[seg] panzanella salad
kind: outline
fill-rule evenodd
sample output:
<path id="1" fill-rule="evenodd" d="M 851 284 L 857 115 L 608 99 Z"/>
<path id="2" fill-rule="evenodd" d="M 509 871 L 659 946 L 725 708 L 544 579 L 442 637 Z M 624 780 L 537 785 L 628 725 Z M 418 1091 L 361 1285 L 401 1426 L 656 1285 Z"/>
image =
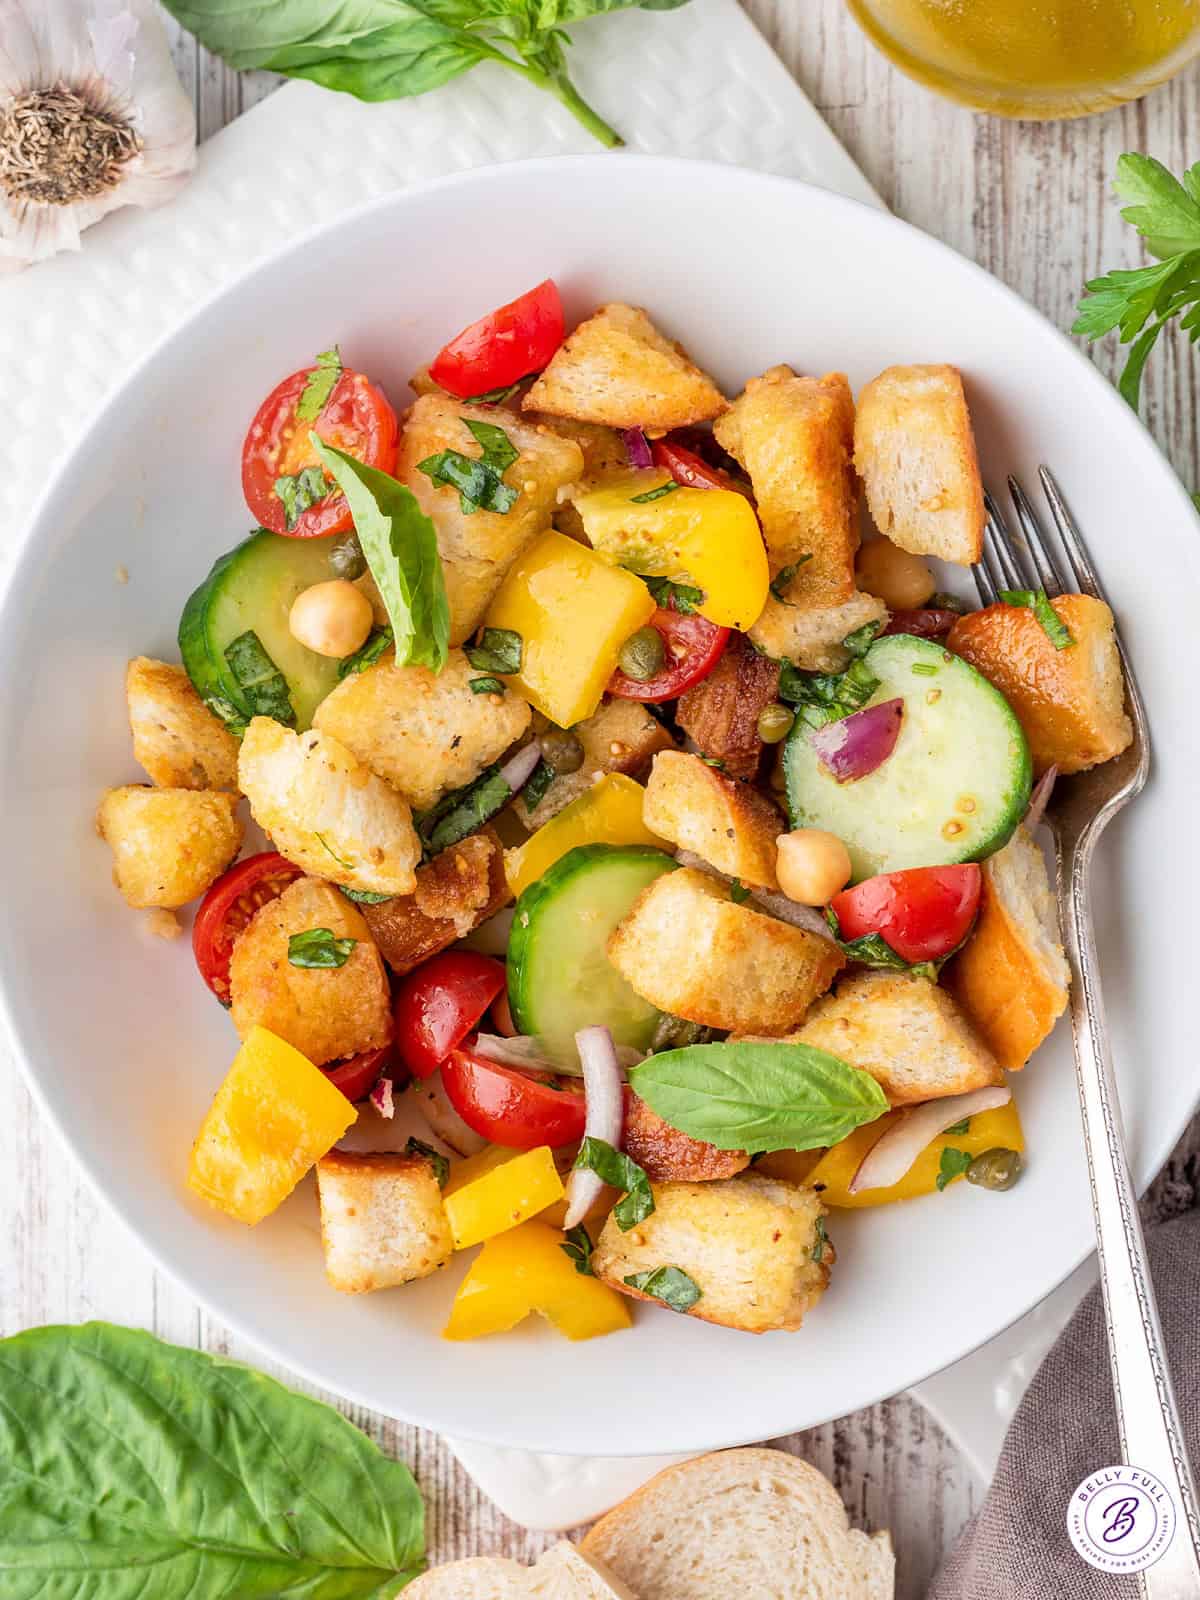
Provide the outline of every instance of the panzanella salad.
<path id="1" fill-rule="evenodd" d="M 627 1328 L 634 1299 L 747 1332 L 797 1328 L 831 1282 L 838 1210 L 943 1195 L 952 1184 L 1007 1190 L 1022 1170 L 1023 1135 L 1006 1074 L 1022 1069 L 1066 1006 L 1068 978 L 1047 871 L 1032 832 L 1053 780 L 1114 757 L 1131 739 L 1110 610 L 1096 598 L 1020 590 L 979 611 L 940 589 L 980 556 L 985 506 L 961 376 L 951 365 L 891 366 L 853 395 L 846 377 L 770 368 L 731 399 L 638 307 L 606 304 L 569 332 L 550 279 L 462 331 L 414 376 L 405 412 L 335 342 L 277 385 L 248 424 L 241 476 L 254 527 L 180 598 L 179 664 L 136 657 L 126 675 L 134 753 L 151 782 L 108 791 L 97 816 L 120 893 L 168 935 L 193 901 L 192 946 L 201 979 L 231 1015 L 231 1060 L 185 1166 L 192 1191 L 238 1222 L 257 1226 L 315 1169 L 328 1280 L 347 1294 L 384 1290 L 422 1278 L 475 1249 L 444 1333 L 455 1341 L 501 1332 L 539 1311 L 572 1340 Z M 860 544 L 860 498 L 875 526 Z"/>

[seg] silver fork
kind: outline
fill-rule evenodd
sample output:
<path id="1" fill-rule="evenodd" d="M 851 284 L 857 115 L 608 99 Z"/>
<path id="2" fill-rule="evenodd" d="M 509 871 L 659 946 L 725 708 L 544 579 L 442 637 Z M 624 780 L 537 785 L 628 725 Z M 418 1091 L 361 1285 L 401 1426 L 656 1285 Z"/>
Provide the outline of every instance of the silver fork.
<path id="1" fill-rule="evenodd" d="M 1113 1382 L 1123 1462 L 1154 1475 L 1173 1495 L 1180 1523 L 1163 1557 L 1139 1575 L 1145 1600 L 1196 1600 L 1200 1595 L 1200 1527 L 1196 1490 L 1167 1363 L 1128 1160 L 1101 988 L 1090 901 L 1089 873 L 1093 853 L 1105 825 L 1144 787 L 1150 766 L 1150 738 L 1142 700 L 1125 649 L 1120 647 L 1134 741 L 1118 759 L 1057 782 L 1045 817 L 1055 840 L 1059 908 L 1072 977 L 1071 1006 L 1079 1096 L 1092 1195 Z M 1055 479 L 1044 465 L 1038 474 L 1066 559 L 1063 565 L 1019 482 L 1007 479 L 1020 534 L 1011 533 L 993 496 L 986 496 L 988 523 L 982 561 L 973 571 L 982 604 L 994 604 L 1000 591 L 1042 586 L 1050 597 L 1071 590 L 1106 599 L 1101 583 Z"/>

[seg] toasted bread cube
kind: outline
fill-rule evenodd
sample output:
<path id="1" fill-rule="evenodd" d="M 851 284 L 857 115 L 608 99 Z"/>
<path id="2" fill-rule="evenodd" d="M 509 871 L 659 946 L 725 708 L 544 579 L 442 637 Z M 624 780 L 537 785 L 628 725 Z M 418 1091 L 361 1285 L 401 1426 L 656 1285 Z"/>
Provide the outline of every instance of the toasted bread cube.
<path id="1" fill-rule="evenodd" d="M 735 633 L 714 668 L 698 683 L 684 692 L 677 703 L 676 720 L 704 756 L 717 761 L 731 777 L 749 780 L 756 778 L 765 746 L 758 732 L 758 720 L 763 709 L 777 698 L 780 674 L 779 663 L 759 653 L 745 638 Z"/>
<path id="2" fill-rule="evenodd" d="M 985 518 L 983 492 L 972 426 L 959 370 L 946 364 L 889 367 L 860 392 L 854 433 L 854 463 L 864 484 L 871 517 L 880 531 L 904 550 L 969 566 L 980 558 Z"/>
<path id="3" fill-rule="evenodd" d="M 831 606 L 811 608 L 769 598 L 757 621 L 749 631 L 750 640 L 771 658 L 788 660 L 803 670 L 826 673 L 843 672 L 852 658 L 841 644 L 848 635 L 872 622 L 886 623 L 889 614 L 886 605 L 874 596 L 856 591 L 849 599 Z"/>
<path id="4" fill-rule="evenodd" d="M 885 971 L 860 971 L 840 982 L 836 990 L 816 1003 L 801 1028 L 788 1039 L 824 1050 L 875 1077 L 893 1106 L 951 1096 L 1004 1082 L 1000 1065 L 946 991 L 923 977 Z"/>
<path id="5" fill-rule="evenodd" d="M 665 431 L 710 420 L 726 410 L 726 403 L 712 379 L 691 362 L 682 346 L 662 336 L 642 309 L 616 303 L 601 308 L 566 340 L 523 400 L 523 409 L 621 428 L 640 426 Z"/>
<path id="6" fill-rule="evenodd" d="M 230 967 L 231 1017 L 242 1039 L 256 1026 L 264 1026 L 318 1065 L 382 1047 L 392 1038 L 390 995 L 382 960 L 360 911 L 330 884 L 302 877 L 258 910 L 234 943 Z M 322 927 L 336 938 L 356 941 L 347 961 L 341 967 L 314 969 L 293 965 L 289 959 L 289 937 Z"/>
<path id="7" fill-rule="evenodd" d="M 577 482 L 584 467 L 580 447 L 497 407 L 475 407 L 444 394 L 432 394 L 418 398 L 406 416 L 395 475 L 408 486 L 435 526 L 450 608 L 450 643 L 459 645 L 476 629 L 508 570 L 524 549 L 549 527 L 563 487 Z M 466 425 L 469 420 L 500 428 L 520 455 L 504 472 L 503 483 L 518 491 L 518 498 L 507 512 L 464 511 L 458 489 L 437 483 L 418 468 L 420 463 L 446 449 L 477 459 L 483 450 Z"/>
<path id="8" fill-rule="evenodd" d="M 126 696 L 135 757 L 158 788 L 230 790 L 236 789 L 238 741 L 202 703 L 183 667 L 140 657 L 130 660 L 126 674 Z"/>
<path id="9" fill-rule="evenodd" d="M 577 485 L 562 492 L 571 497 L 562 501 L 552 517 L 555 529 L 582 543 L 588 543 L 581 518 L 574 503 L 576 499 L 628 475 L 630 470 L 629 457 L 621 433 L 616 429 L 598 424 L 580 422 L 546 413 L 529 413 L 529 420 L 553 434 L 576 442 L 583 453 L 584 467 Z"/>
<path id="10" fill-rule="evenodd" d="M 851 465 L 855 408 L 846 376 L 834 372 L 819 379 L 799 376 L 781 365 L 752 380 L 714 429 L 718 442 L 736 458 L 751 478 L 772 572 L 800 563 L 787 585 L 792 605 L 825 607 L 849 599 L 854 589 L 854 557 L 857 547 L 857 485 Z"/>
<path id="11" fill-rule="evenodd" d="M 705 1141 L 695 1139 L 670 1125 L 630 1088 L 626 1086 L 621 1149 L 656 1182 L 706 1182 L 729 1178 L 746 1169 L 751 1162 L 745 1150 L 723 1150 Z"/>
<path id="12" fill-rule="evenodd" d="M 774 805 L 755 790 L 708 765 L 696 755 L 667 750 L 656 756 L 646 788 L 643 811 L 644 823 L 656 834 L 699 856 L 722 873 L 755 887 L 776 888 L 776 838 L 788 828 Z"/>
<path id="13" fill-rule="evenodd" d="M 230 793 L 132 785 L 107 790 L 96 813 L 96 831 L 114 851 L 113 881 L 131 907 L 179 908 L 201 895 L 230 864 L 241 847 L 245 827 L 237 813 L 239 797 Z"/>
<path id="14" fill-rule="evenodd" d="M 980 910 L 970 939 L 946 970 L 945 983 L 1005 1070 L 1014 1071 L 1023 1067 L 1066 1009 L 1071 973 L 1061 943 L 1056 898 L 1040 848 L 1026 828 L 1020 826 L 1007 845 L 984 863 Z"/>
<path id="15" fill-rule="evenodd" d="M 460 649 L 451 649 L 444 670 L 436 674 L 423 665 L 398 666 L 391 654 L 362 673 L 348 675 L 317 708 L 313 726 L 331 735 L 374 772 L 391 784 L 416 810 L 427 810 L 449 791 L 471 784 L 483 771 L 527 731 L 532 714 L 528 703 L 516 694 L 476 694 L 470 687 L 470 680 L 480 675 Z"/>
<path id="16" fill-rule="evenodd" d="M 593 715 L 571 728 L 583 747 L 583 762 L 575 772 L 557 774 L 531 812 L 520 795 L 513 801 L 511 810 L 524 827 L 534 832 L 586 791 L 601 777 L 615 772 L 641 779 L 657 752 L 675 748 L 671 733 L 641 703 L 617 697 L 604 701 Z"/>
<path id="17" fill-rule="evenodd" d="M 382 956 L 395 973 L 401 976 L 470 932 L 502 908 L 512 897 L 505 875 L 501 844 L 493 829 L 486 828 L 449 847 L 417 870 L 414 894 L 362 906 L 363 914 Z"/>
<path id="18" fill-rule="evenodd" d="M 249 801 L 254 819 L 272 839 L 276 849 L 307 872 L 362 891 L 389 894 L 410 894 L 415 887 L 415 868 L 423 853 L 406 801 L 331 735 L 315 728 L 299 735 L 270 718 L 254 717 L 243 738 L 239 760 L 239 784 Z"/>
<path id="19" fill-rule="evenodd" d="M 1071 594 L 1052 599 L 1050 604 L 1071 633 L 1074 644 L 1057 650 L 1030 608 L 997 605 L 966 615 L 954 623 L 947 646 L 982 673 L 1008 700 L 1029 740 L 1035 773 L 1040 775 L 1053 764 L 1065 775 L 1085 770 L 1121 754 L 1132 741 L 1132 725 L 1125 710 L 1123 673 L 1117 648 L 1113 614 L 1105 602 L 1086 595 Z"/>
<path id="20" fill-rule="evenodd" d="M 817 1228 L 826 1211 L 813 1189 L 749 1172 L 715 1182 L 652 1184 L 655 1212 L 627 1233 L 609 1216 L 591 1259 L 595 1275 L 618 1291 L 642 1299 L 654 1299 L 628 1284 L 626 1278 L 670 1264 L 684 1271 L 700 1290 L 700 1298 L 686 1314 L 709 1322 L 754 1333 L 797 1329 L 827 1287 L 835 1251 Z"/>
<path id="21" fill-rule="evenodd" d="M 663 875 L 642 892 L 608 941 L 608 958 L 638 993 L 665 1012 L 708 1026 L 732 1031 L 782 1035 L 799 1023 L 814 1000 L 828 988 L 844 961 L 834 942 L 731 901 L 728 886 L 702 872 L 683 867 Z"/>
<path id="22" fill-rule="evenodd" d="M 317 1163 L 317 1182 L 326 1270 L 331 1286 L 344 1293 L 356 1294 L 394 1287 L 431 1275 L 448 1262 L 453 1252 L 450 1229 L 433 1163 L 424 1155 L 393 1153 L 352 1154 L 334 1150 Z"/>

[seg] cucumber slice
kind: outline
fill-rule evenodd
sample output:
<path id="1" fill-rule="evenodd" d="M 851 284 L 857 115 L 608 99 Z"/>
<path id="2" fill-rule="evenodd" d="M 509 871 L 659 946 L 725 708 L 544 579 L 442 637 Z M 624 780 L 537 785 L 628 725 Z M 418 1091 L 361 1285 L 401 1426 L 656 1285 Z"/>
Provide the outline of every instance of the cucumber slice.
<path id="1" fill-rule="evenodd" d="M 570 1062 L 575 1059 L 574 1033 L 591 1024 L 608 1026 L 616 1044 L 647 1050 L 659 1018 L 659 1011 L 640 997 L 606 958 L 607 939 L 645 887 L 676 864 L 671 857 L 653 847 L 592 844 L 571 849 L 522 893 L 516 905 L 508 952 L 508 995 L 514 1022 L 522 1033 L 540 1036 L 550 1057 Z"/>
<path id="2" fill-rule="evenodd" d="M 873 644 L 864 661 L 880 683 L 868 705 L 899 697 L 905 702 L 901 730 L 893 754 L 870 775 L 840 785 L 820 762 L 799 718 L 788 738 L 783 758 L 792 827 L 819 827 L 840 836 L 850 853 L 854 881 L 905 868 L 980 860 L 1000 849 L 1013 833 L 1029 801 L 1032 765 L 1027 740 L 1008 702 L 979 672 L 935 642 L 895 634 Z"/>
<path id="3" fill-rule="evenodd" d="M 298 732 L 309 728 L 316 708 L 338 683 L 338 660 L 315 654 L 291 635 L 287 620 L 294 600 L 303 589 L 341 575 L 337 568 L 343 541 L 337 538 L 293 539 L 261 529 L 216 562 L 207 578 L 187 601 L 179 625 L 179 645 L 184 666 L 201 699 L 225 722 L 247 720 L 252 713 L 244 691 L 226 661 L 226 647 L 251 630 L 287 682 Z"/>

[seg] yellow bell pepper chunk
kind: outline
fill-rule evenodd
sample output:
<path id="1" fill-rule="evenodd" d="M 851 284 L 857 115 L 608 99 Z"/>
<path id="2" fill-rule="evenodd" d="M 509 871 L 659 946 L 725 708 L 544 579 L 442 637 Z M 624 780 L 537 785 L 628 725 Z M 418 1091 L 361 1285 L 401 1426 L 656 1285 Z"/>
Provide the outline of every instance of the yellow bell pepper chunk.
<path id="1" fill-rule="evenodd" d="M 821 1149 L 801 1151 L 791 1151 L 787 1150 L 768 1153 L 755 1162 L 754 1171 L 758 1174 L 801 1185 L 809 1183 L 813 1170 L 826 1153 Z"/>
<path id="2" fill-rule="evenodd" d="M 511 1329 L 536 1310 L 570 1340 L 583 1340 L 628 1328 L 632 1324 L 628 1301 L 594 1277 L 580 1274 L 562 1248 L 563 1234 L 540 1221 L 531 1221 L 487 1241 L 460 1286 L 443 1337 L 453 1341 L 463 1341 Z"/>
<path id="3" fill-rule="evenodd" d="M 942 1133 L 925 1148 L 903 1179 L 893 1186 L 850 1194 L 848 1187 L 863 1158 L 890 1123 L 903 1113 L 893 1111 L 885 1118 L 864 1126 L 827 1151 L 805 1180 L 812 1185 L 825 1185 L 821 1197 L 826 1204 L 837 1209 L 876 1206 L 936 1192 L 942 1152 L 946 1148 L 960 1149 L 973 1157 L 998 1146 L 1024 1152 L 1024 1136 L 1015 1102 L 1010 1101 L 1006 1106 L 970 1117 L 966 1133 Z"/>
<path id="4" fill-rule="evenodd" d="M 748 500 L 736 491 L 666 486 L 674 482 L 668 473 L 644 470 L 578 499 L 575 503 L 592 547 L 627 569 L 699 588 L 705 596 L 697 611 L 715 624 L 746 630 L 756 622 L 768 598 L 770 579 L 766 551 L 756 515 Z"/>
<path id="5" fill-rule="evenodd" d="M 357 1119 L 357 1110 L 301 1052 L 260 1025 L 248 1033 L 205 1118 L 191 1154 L 187 1177 L 189 1187 L 212 1205 L 246 1224 L 255 1225 L 279 1206 L 318 1159 L 327 1153 Z"/>
<path id="6" fill-rule="evenodd" d="M 611 564 L 591 549 L 555 531 L 548 531 L 526 550 L 509 571 L 486 616 L 486 626 L 517 631 L 524 641 L 521 670 L 506 680 L 556 725 L 566 728 L 593 715 L 617 664 L 618 653 L 626 639 L 649 621 L 655 610 L 653 598 L 641 580 Z"/>
<path id="7" fill-rule="evenodd" d="M 523 845 L 505 852 L 505 874 L 514 897 L 547 872 L 558 859 L 577 846 L 594 843 L 617 845 L 647 845 L 665 849 L 672 848 L 643 823 L 644 788 L 623 774 L 606 775 L 535 832 Z"/>
<path id="8" fill-rule="evenodd" d="M 466 1248 L 516 1227 L 562 1197 L 565 1190 L 549 1146 L 515 1154 L 497 1166 L 488 1151 L 473 1159 L 480 1163 L 481 1175 L 473 1176 L 459 1186 L 447 1185 L 444 1202 L 456 1250 Z"/>

